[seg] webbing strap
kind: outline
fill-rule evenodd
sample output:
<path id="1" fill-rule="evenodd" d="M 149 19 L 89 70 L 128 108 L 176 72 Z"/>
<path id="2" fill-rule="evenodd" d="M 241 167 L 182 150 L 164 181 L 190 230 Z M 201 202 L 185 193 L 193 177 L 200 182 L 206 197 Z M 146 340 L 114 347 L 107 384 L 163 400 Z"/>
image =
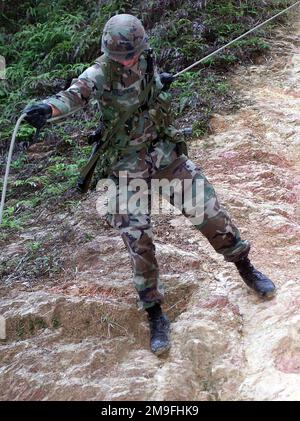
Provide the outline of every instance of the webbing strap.
<path id="1" fill-rule="evenodd" d="M 80 172 L 80 176 L 82 179 L 86 178 L 90 171 L 94 169 L 97 162 L 101 155 L 107 150 L 111 143 L 114 137 L 118 132 L 120 130 L 124 127 L 126 123 L 139 109 L 143 105 L 151 91 L 153 85 L 154 79 L 153 75 L 151 79 L 147 85 L 145 89 L 143 90 L 139 96 L 139 100 L 137 105 L 132 107 L 129 111 L 125 112 L 122 117 L 120 117 L 118 124 L 115 125 L 111 131 L 107 136 L 103 144 L 95 153 L 91 158 L 88 163 L 84 166 Z"/>

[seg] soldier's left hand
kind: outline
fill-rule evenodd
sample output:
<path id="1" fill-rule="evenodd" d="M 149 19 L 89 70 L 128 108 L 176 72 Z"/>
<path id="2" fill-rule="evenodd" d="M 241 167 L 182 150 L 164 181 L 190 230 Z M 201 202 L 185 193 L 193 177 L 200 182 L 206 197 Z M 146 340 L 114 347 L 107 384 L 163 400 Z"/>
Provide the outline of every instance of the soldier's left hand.
<path id="1" fill-rule="evenodd" d="M 41 129 L 46 123 L 48 119 L 52 117 L 52 107 L 49 105 L 45 103 L 37 103 L 24 107 L 26 108 L 22 111 L 26 114 L 25 120 L 30 124 L 38 129 Z"/>

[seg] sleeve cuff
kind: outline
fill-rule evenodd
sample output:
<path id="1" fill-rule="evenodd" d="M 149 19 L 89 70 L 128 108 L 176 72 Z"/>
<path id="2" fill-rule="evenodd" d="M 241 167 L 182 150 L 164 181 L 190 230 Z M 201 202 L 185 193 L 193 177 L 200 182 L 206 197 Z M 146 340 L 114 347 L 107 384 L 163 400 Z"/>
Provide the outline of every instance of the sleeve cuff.
<path id="1" fill-rule="evenodd" d="M 51 97 L 47 99 L 42 102 L 53 106 L 58 109 L 61 115 L 66 114 L 70 111 L 69 107 L 60 100 L 59 99 L 54 97 Z"/>

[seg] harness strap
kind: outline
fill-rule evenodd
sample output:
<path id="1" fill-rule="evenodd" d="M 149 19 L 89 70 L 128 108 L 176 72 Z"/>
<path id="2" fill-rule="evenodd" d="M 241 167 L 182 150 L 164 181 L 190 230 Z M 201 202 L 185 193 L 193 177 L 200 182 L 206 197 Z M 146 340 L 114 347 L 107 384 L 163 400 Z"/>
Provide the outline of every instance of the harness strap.
<path id="1" fill-rule="evenodd" d="M 87 164 L 81 169 L 78 185 L 83 186 L 82 190 L 87 191 L 89 187 L 96 164 L 101 155 L 106 152 L 108 148 L 112 143 L 113 139 L 120 129 L 124 128 L 129 119 L 137 112 L 143 108 L 148 102 L 148 97 L 151 93 L 154 81 L 153 62 L 152 63 L 152 68 L 150 68 L 148 73 L 149 62 L 148 64 L 146 74 L 148 80 L 145 89 L 143 89 L 139 96 L 138 104 L 132 107 L 128 111 L 123 113 L 118 122 L 111 131 L 107 133 L 103 140 L 104 140 L 103 144 L 99 147 L 91 157 Z"/>

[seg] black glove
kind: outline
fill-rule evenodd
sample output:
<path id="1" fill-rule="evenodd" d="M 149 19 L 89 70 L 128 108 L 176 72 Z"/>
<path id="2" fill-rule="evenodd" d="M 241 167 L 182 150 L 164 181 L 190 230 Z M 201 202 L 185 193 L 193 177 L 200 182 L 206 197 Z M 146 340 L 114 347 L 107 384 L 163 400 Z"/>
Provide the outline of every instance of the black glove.
<path id="1" fill-rule="evenodd" d="M 34 104 L 26 107 L 22 112 L 28 114 L 25 118 L 26 121 L 30 124 L 38 129 L 40 129 L 45 125 L 47 120 L 52 117 L 52 110 L 51 106 L 45 103 L 42 103 L 38 104 Z"/>
<path id="2" fill-rule="evenodd" d="M 165 91 L 169 89 L 171 85 L 171 84 L 174 80 L 174 76 L 173 75 L 169 73 L 164 72 L 160 74 L 159 73 L 160 80 L 163 85 L 163 90 Z"/>

